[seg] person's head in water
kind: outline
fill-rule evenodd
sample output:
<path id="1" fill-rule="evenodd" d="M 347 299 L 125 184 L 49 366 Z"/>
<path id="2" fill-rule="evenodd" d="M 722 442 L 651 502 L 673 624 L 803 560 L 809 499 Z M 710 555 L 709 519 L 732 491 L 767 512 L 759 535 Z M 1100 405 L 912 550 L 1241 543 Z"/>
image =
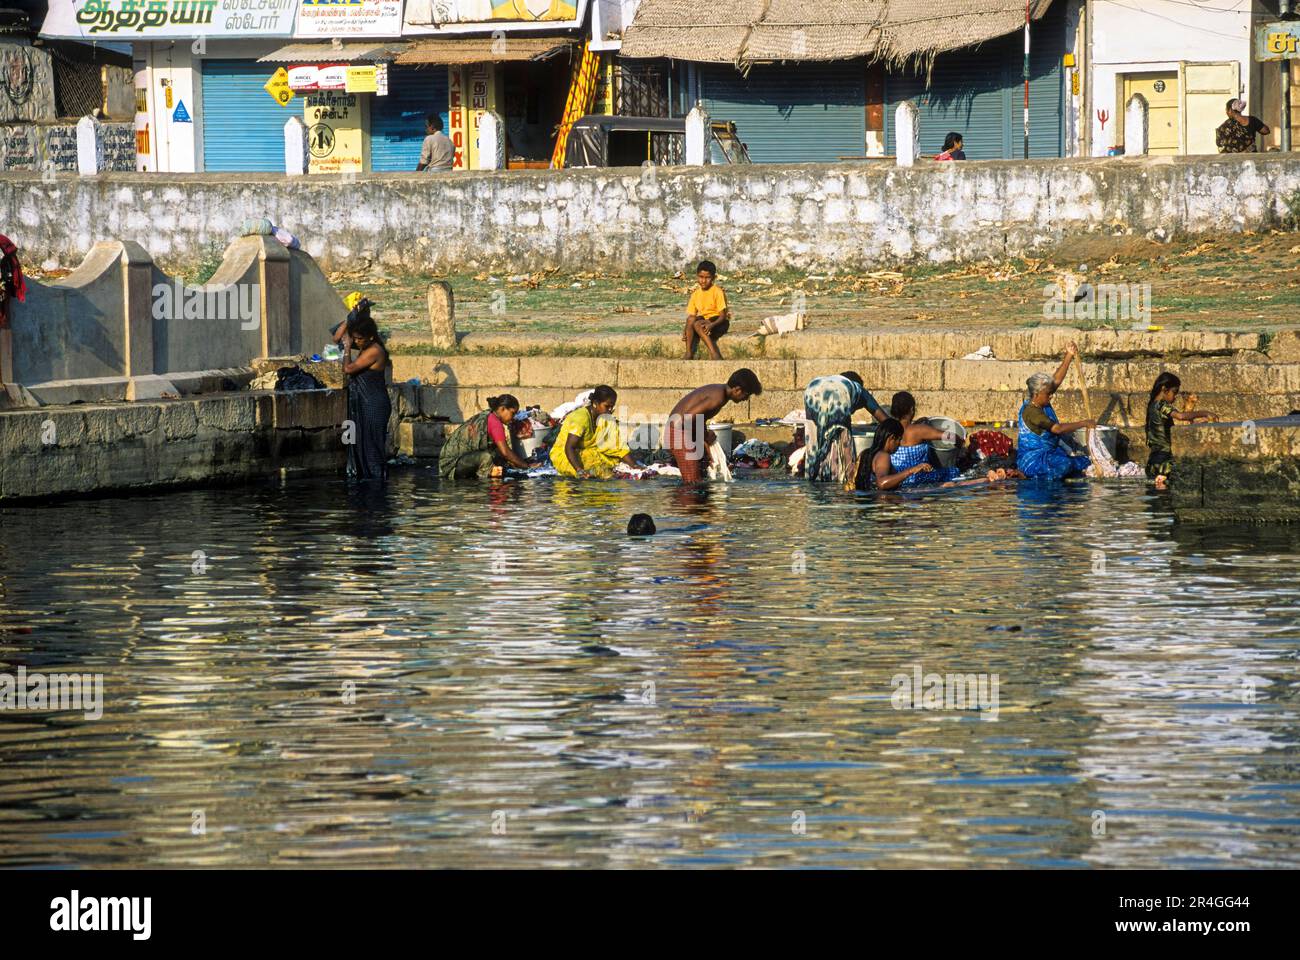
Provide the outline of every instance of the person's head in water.
<path id="1" fill-rule="evenodd" d="M 656 533 L 656 526 L 651 516 L 644 513 L 638 513 L 631 517 L 628 524 L 627 530 L 628 536 L 648 536 Z"/>
<path id="2" fill-rule="evenodd" d="M 751 397 L 762 394 L 762 386 L 756 374 L 748 368 L 742 368 L 735 371 L 729 378 L 726 384 L 728 399 L 734 402 L 743 402 Z"/>

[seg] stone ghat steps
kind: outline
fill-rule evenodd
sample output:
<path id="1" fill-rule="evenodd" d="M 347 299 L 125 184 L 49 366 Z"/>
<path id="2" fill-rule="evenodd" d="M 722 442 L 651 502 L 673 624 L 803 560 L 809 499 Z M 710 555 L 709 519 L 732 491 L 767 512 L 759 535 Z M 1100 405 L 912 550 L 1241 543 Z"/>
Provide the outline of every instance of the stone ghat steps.
<path id="1" fill-rule="evenodd" d="M 458 423 L 487 407 L 487 398 L 509 392 L 526 405 L 540 405 L 548 411 L 594 385 L 607 384 L 619 391 L 619 415 L 624 419 L 667 414 L 685 392 L 704 383 L 724 381 L 740 365 L 753 369 L 765 385 L 763 395 L 727 408 L 725 418 L 739 423 L 780 416 L 803 406 L 802 388 L 815 377 L 855 368 L 882 404 L 900 389 L 915 394 L 921 414 L 941 414 L 962 419 L 996 421 L 1014 417 L 1030 373 L 1054 371 L 1055 363 L 920 359 L 699 361 L 574 358 L 419 357 L 398 355 L 393 358 L 393 379 L 400 419 L 446 419 Z M 1144 360 L 1087 363 L 1085 371 L 1092 407 L 1089 414 L 1115 425 L 1142 425 L 1151 384 L 1162 370 L 1172 370 L 1183 379 L 1183 392 L 1197 394 L 1200 405 L 1228 418 L 1278 416 L 1300 407 L 1300 363 L 1271 363 L 1263 354 L 1258 361 L 1198 360 L 1175 362 Z M 1076 370 L 1072 370 L 1054 404 L 1060 417 L 1074 419 L 1085 415 Z"/>
<path id="2" fill-rule="evenodd" d="M 881 331 L 850 329 L 831 331 L 807 330 L 783 336 L 747 337 L 748 330 L 758 324 L 736 320 L 731 334 L 721 341 L 725 356 L 728 346 L 743 344 L 746 351 L 765 359 L 817 359 L 829 357 L 868 357 L 878 359 L 948 359 L 961 357 L 988 345 L 998 358 L 1025 360 L 1059 359 L 1069 342 L 1076 341 L 1087 360 L 1107 360 L 1170 357 L 1229 357 L 1244 353 L 1259 353 L 1276 362 L 1300 362 L 1300 331 L 1292 329 L 1270 332 L 1243 332 L 1204 330 L 1087 330 L 1046 326 L 1013 330 L 997 329 L 962 331 L 938 330 Z M 580 355 L 636 358 L 655 353 L 669 359 L 678 357 L 683 349 L 679 332 L 656 335 L 611 335 L 593 334 L 548 336 L 494 333 L 465 333 L 458 340 L 460 355 L 494 355 L 502 359 L 544 351 L 555 358 Z M 391 339 L 397 350 L 424 342 L 423 338 L 401 333 Z"/>

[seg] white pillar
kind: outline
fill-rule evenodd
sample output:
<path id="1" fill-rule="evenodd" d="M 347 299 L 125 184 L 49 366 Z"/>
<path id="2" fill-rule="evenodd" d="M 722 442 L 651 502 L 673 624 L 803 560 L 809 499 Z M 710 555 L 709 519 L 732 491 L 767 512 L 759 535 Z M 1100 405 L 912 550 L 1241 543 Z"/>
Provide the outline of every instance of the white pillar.
<path id="1" fill-rule="evenodd" d="M 685 165 L 706 165 L 710 163 L 710 118 L 701 103 L 697 102 L 696 106 L 689 112 L 685 120 Z"/>
<path id="2" fill-rule="evenodd" d="M 918 108 L 910 101 L 903 101 L 897 107 L 895 119 L 896 143 L 896 162 L 899 167 L 912 167 L 919 153 L 920 124 Z"/>
<path id="3" fill-rule="evenodd" d="M 99 121 L 89 115 L 80 119 L 77 124 L 77 143 L 78 173 L 83 176 L 94 176 L 104 169 L 105 163 L 104 141 L 102 127 Z"/>
<path id="4" fill-rule="evenodd" d="M 1124 139 L 1125 156 L 1142 156 L 1147 154 L 1149 143 L 1149 104 L 1141 93 L 1135 93 L 1130 98 L 1126 106 Z"/>
<path id="5" fill-rule="evenodd" d="M 477 170 L 506 170 L 506 130 L 504 118 L 496 112 L 488 111 L 480 119 L 476 165 Z"/>
<path id="6" fill-rule="evenodd" d="M 309 163 L 307 128 L 301 117 L 293 116 L 284 124 L 284 146 L 285 172 L 289 175 L 302 175 L 308 173 Z"/>

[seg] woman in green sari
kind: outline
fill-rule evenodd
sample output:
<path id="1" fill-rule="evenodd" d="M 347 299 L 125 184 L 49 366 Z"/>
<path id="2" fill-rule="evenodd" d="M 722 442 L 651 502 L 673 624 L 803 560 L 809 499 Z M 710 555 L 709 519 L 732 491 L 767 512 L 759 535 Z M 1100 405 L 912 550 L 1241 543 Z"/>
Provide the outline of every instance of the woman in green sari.
<path id="1" fill-rule="evenodd" d="M 441 451 L 439 459 L 439 476 L 444 479 L 487 478 L 500 475 L 500 467 L 504 463 L 526 471 L 529 465 L 512 451 L 509 425 L 520 408 L 518 400 L 509 394 L 488 398 L 488 410 L 481 412 L 464 423 L 448 438 Z"/>

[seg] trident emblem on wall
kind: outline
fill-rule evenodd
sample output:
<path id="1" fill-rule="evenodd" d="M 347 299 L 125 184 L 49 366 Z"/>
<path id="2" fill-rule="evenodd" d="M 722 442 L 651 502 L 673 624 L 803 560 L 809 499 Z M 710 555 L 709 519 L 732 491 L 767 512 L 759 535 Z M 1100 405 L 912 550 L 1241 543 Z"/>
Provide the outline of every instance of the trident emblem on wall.
<path id="1" fill-rule="evenodd" d="M 1097 112 L 1097 116 L 1100 122 L 1102 129 L 1104 130 L 1106 123 L 1110 119 L 1110 115 L 1108 111 L 1100 108 Z"/>

